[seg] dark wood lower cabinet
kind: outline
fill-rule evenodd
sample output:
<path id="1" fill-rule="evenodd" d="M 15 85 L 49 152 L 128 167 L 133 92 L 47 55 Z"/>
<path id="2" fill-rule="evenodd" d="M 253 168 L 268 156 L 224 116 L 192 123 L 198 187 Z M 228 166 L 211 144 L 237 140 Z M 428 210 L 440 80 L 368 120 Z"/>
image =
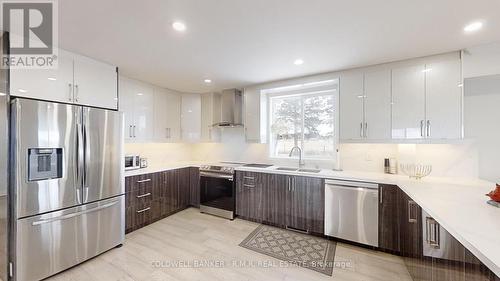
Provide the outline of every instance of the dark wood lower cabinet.
<path id="1" fill-rule="evenodd" d="M 190 196 L 190 205 L 199 208 L 200 204 L 200 179 L 199 168 L 197 167 L 190 167 L 189 170 L 189 176 Z"/>
<path id="2" fill-rule="evenodd" d="M 429 215 L 422 211 L 420 206 L 401 190 L 397 188 L 399 201 L 395 202 L 398 206 L 400 218 L 399 222 L 400 228 L 400 253 L 403 257 L 408 270 L 413 280 L 424 281 L 491 281 L 498 280 L 498 277 L 487 268 L 470 252 L 452 236 L 447 233 L 445 229 L 436 224 L 439 229 L 438 247 L 447 247 L 448 256 L 434 257 L 425 256 L 424 248 L 425 244 L 430 248 L 430 240 L 434 240 L 430 235 L 427 239 L 427 232 L 436 222 Z M 386 194 L 390 191 L 386 190 L 381 193 L 386 196 L 386 200 L 394 200 L 393 196 Z"/>
<path id="3" fill-rule="evenodd" d="M 323 179 L 308 177 L 290 176 L 288 184 L 286 206 L 286 227 L 303 231 L 324 234 L 324 183 Z"/>
<path id="4" fill-rule="evenodd" d="M 262 222 L 280 227 L 286 227 L 297 230 L 321 234 L 324 232 L 324 180 L 319 178 L 291 176 L 274 174 L 246 172 L 236 172 L 236 214 L 242 218 L 258 222 Z"/>
<path id="5" fill-rule="evenodd" d="M 287 190 L 288 176 L 275 174 L 262 174 L 264 188 L 262 194 L 263 222 L 267 224 L 283 228 L 286 227 L 286 217 L 287 213 L 286 210 Z"/>
<path id="6" fill-rule="evenodd" d="M 401 249 L 400 244 L 400 211 L 398 201 L 399 203 L 399 189 L 397 186 L 389 185 L 380 185 L 379 188 L 379 249 L 395 254 L 400 254 Z"/>
<path id="7" fill-rule="evenodd" d="M 185 168 L 162 172 L 128 177 L 125 178 L 126 201 L 126 233 L 133 231 L 188 207 L 190 204 L 190 168 Z"/>
<path id="8" fill-rule="evenodd" d="M 262 200 L 263 186 L 266 181 L 265 174 L 249 172 L 236 172 L 235 181 L 236 179 L 236 215 L 240 216 L 241 218 L 257 222 L 262 222 L 263 216 Z"/>

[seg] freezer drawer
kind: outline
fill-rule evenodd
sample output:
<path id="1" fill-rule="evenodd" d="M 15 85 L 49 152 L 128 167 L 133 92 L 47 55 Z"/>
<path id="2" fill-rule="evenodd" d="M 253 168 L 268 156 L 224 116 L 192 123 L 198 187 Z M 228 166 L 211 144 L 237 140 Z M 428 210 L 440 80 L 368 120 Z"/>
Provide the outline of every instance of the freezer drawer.
<path id="1" fill-rule="evenodd" d="M 114 198 L 51 213 L 17 220 L 16 225 L 17 234 L 16 247 L 15 276 L 16 280 L 23 281 L 40 280 L 84 261 L 124 242 L 124 194 Z"/>
<path id="2" fill-rule="evenodd" d="M 378 247 L 378 185 L 371 183 L 344 181 L 332 180 L 325 180 L 325 235 L 356 242 L 367 245 Z"/>

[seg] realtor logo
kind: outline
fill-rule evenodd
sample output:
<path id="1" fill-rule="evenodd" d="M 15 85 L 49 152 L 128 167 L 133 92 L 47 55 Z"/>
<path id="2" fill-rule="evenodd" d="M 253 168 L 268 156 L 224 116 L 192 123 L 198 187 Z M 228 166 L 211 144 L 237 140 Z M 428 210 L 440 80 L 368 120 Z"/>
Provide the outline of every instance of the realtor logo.
<path id="1" fill-rule="evenodd" d="M 55 1 L 33 1 L 29 2 L 19 1 L 3 1 L 1 6 L 2 22 L 2 29 L 9 32 L 10 48 L 10 55 L 6 55 L 2 60 L 2 68 L 10 67 L 11 69 L 20 68 L 24 69 L 29 68 L 55 68 L 57 65 L 57 34 L 56 30 L 57 26 L 57 12 Z"/>

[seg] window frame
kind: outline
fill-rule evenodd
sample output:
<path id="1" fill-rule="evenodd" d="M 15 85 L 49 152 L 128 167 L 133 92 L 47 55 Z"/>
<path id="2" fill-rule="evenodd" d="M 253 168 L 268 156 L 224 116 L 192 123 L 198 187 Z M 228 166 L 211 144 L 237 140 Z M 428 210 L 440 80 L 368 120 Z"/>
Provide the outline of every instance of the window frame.
<path id="1" fill-rule="evenodd" d="M 328 95 L 327 92 L 332 92 L 331 95 L 333 99 L 334 109 L 333 116 L 334 136 L 332 141 L 334 150 L 332 156 L 312 157 L 308 157 L 303 153 L 302 158 L 303 160 L 323 162 L 327 161 L 336 163 L 337 159 L 339 140 L 338 129 L 339 121 L 339 98 L 339 85 L 338 80 L 331 80 L 336 82 L 331 84 L 329 88 L 320 89 L 324 87 L 314 87 L 302 89 L 294 89 L 293 85 L 288 87 L 293 90 L 286 91 L 288 90 L 274 92 L 273 89 L 267 90 L 269 91 L 266 95 L 266 104 L 268 109 L 266 127 L 267 132 L 268 154 L 269 159 L 284 160 L 296 160 L 299 158 L 296 154 L 291 157 L 285 156 L 275 156 L 273 136 L 271 129 L 273 119 L 273 113 L 272 100 L 283 97 L 300 97 L 302 101 L 307 97 L 324 96 Z M 300 140 L 300 147 L 303 151 L 304 147 L 304 117 L 303 102 L 302 104 L 302 136 Z M 323 82 L 319 81 L 318 84 Z"/>

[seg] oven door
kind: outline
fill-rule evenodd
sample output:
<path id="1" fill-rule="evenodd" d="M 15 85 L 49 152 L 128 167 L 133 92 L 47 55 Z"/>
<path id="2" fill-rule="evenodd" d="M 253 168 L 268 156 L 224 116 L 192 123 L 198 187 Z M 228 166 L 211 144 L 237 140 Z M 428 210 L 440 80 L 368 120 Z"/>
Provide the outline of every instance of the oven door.
<path id="1" fill-rule="evenodd" d="M 200 172 L 200 205 L 228 211 L 234 211 L 235 207 L 234 186 L 234 180 L 232 175 L 223 174 L 206 172 Z"/>

